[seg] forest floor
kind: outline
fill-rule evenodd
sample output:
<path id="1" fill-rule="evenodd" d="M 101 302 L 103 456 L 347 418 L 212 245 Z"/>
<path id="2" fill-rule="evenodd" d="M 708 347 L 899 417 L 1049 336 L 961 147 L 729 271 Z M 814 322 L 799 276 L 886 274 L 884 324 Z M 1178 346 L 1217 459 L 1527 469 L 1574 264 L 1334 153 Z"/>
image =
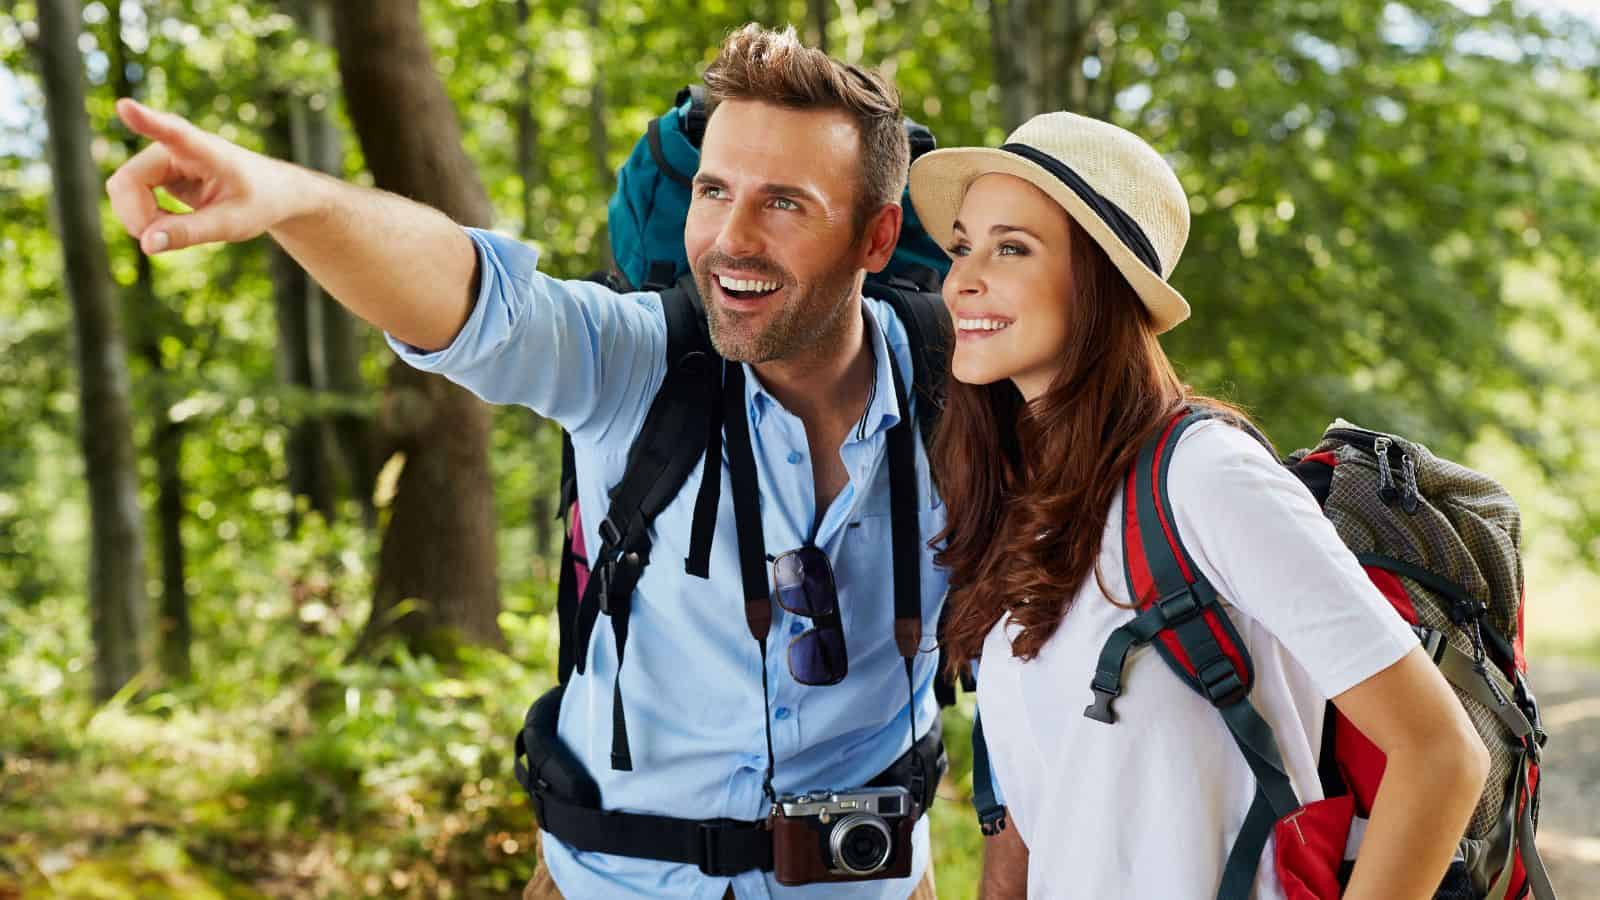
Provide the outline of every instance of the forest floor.
<path id="1" fill-rule="evenodd" d="M 154 898 L 449 897 L 510 897 L 533 868 L 531 818 L 522 797 L 489 784 L 415 785 L 398 791 L 309 752 L 265 759 L 245 748 L 304 739 L 294 724 L 229 736 L 214 724 L 203 733 L 185 731 L 185 722 L 152 723 L 149 716 L 112 712 L 89 718 L 82 730 L 98 734 L 93 750 L 34 741 L 0 759 L 0 900 L 52 897 L 93 899 Z M 1530 677 L 1551 736 L 1545 754 L 1539 844 L 1561 900 L 1600 900 L 1600 655 L 1536 658 Z M 946 784 L 934 813 L 941 897 L 951 900 L 972 898 L 979 848 L 964 785 Z M 946 740 L 959 748 L 966 736 L 949 733 Z M 344 771 L 358 782 L 340 783 Z"/>
<path id="2" fill-rule="evenodd" d="M 1532 663 L 1529 678 L 1540 704 L 1541 714 L 1550 737 L 1544 754 L 1538 844 L 1561 900 L 1600 900 L 1600 668 L 1571 657 Z"/>

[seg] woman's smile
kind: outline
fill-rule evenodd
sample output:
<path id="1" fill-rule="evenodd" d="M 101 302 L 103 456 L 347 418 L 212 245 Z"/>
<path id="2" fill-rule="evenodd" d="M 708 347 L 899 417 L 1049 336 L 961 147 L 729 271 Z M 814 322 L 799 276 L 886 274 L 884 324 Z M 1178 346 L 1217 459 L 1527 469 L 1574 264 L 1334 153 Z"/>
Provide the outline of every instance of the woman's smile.
<path id="1" fill-rule="evenodd" d="M 959 313 L 955 316 L 958 342 L 984 340 L 993 337 L 1010 327 L 1015 320 L 1005 317 L 990 314 L 968 313 Z"/>

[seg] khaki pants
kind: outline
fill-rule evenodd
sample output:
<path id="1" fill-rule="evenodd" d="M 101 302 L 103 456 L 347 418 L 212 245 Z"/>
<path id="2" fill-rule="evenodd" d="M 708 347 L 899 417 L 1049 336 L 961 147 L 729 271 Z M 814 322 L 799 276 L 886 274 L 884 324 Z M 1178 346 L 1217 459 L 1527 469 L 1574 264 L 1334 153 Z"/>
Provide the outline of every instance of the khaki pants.
<path id="1" fill-rule="evenodd" d="M 522 900 L 566 900 L 548 875 L 544 864 L 541 846 L 537 853 L 538 867 L 534 875 L 526 885 L 522 895 Z M 909 900 L 937 900 L 932 867 L 931 862 L 922 880 L 911 894 Z M 725 900 L 733 900 L 734 895 L 730 889 L 725 895 Z M 573 900 L 586 900 L 586 898 L 573 898 Z"/>

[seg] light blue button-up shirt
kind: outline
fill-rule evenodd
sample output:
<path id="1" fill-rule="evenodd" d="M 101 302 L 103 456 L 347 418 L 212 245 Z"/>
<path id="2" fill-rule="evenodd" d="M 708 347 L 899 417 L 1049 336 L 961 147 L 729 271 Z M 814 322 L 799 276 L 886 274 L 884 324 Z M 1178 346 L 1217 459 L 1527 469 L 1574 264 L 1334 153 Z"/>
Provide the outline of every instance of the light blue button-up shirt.
<path id="1" fill-rule="evenodd" d="M 911 692 L 894 640 L 887 430 L 902 417 L 888 366 L 891 356 L 909 386 L 913 365 L 906 331 L 887 304 L 867 298 L 867 335 L 876 361 L 876 389 L 861 421 L 838 450 L 850 482 L 818 517 L 804 423 L 764 390 L 758 377 L 746 366 L 746 399 L 768 553 L 775 555 L 811 542 L 828 553 L 835 572 L 847 648 L 849 674 L 838 686 L 812 687 L 795 683 L 787 667 L 787 643 L 812 623 L 775 607 L 766 660 L 769 695 L 763 703 L 760 649 L 746 628 L 728 462 L 707 581 L 684 572 L 700 466 L 654 523 L 651 559 L 634 593 L 621 685 L 634 771 L 617 773 L 610 764 L 615 647 L 604 615 L 586 651 L 587 673 L 573 676 L 563 700 L 558 733 L 598 782 L 605 808 L 694 819 L 761 819 L 768 813 L 761 789 L 767 759 L 763 716 L 770 715 L 777 792 L 857 788 L 886 769 L 912 743 L 908 704 L 914 706 L 919 734 L 936 725 L 934 629 L 948 582 L 926 552 L 922 560 L 923 653 L 915 661 Z M 426 354 L 390 338 L 390 345 L 412 366 L 444 375 L 492 403 L 521 403 L 559 422 L 573 436 L 586 547 L 595 548 L 609 490 L 623 477 L 627 453 L 666 374 L 666 326 L 658 293 L 618 294 L 590 282 L 557 280 L 536 271 L 537 252 L 526 244 L 468 228 L 479 255 L 481 287 L 473 312 L 449 348 Z M 927 818 L 917 825 L 911 878 L 784 888 L 770 874 L 752 870 L 733 877 L 709 877 L 693 866 L 575 851 L 544 833 L 545 862 L 562 893 L 571 898 L 674 897 L 720 900 L 730 883 L 738 898 L 907 898 L 930 859 Z M 923 545 L 938 533 L 944 520 L 917 433 L 916 477 Z"/>

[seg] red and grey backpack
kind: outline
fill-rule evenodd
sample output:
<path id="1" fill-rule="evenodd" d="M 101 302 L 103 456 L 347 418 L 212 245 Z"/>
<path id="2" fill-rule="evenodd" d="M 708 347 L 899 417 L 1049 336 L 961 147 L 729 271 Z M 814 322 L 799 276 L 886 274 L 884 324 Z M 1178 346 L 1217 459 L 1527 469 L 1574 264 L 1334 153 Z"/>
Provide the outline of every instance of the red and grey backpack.
<path id="1" fill-rule="evenodd" d="M 1554 891 L 1534 846 L 1539 794 L 1539 759 L 1546 738 L 1526 678 L 1522 642 L 1523 581 L 1519 551 L 1520 515 L 1508 493 L 1493 479 L 1436 456 L 1420 444 L 1337 420 L 1314 449 L 1298 451 L 1283 461 L 1308 488 L 1379 590 L 1411 626 L 1460 699 L 1492 756 L 1491 773 L 1455 859 L 1434 896 L 1440 900 L 1555 900 Z M 1318 765 L 1326 799 L 1301 805 L 1289 781 L 1272 730 L 1251 703 L 1253 663 L 1218 594 L 1184 548 L 1168 499 L 1166 484 L 1174 446 L 1185 430 L 1217 413 L 1193 409 L 1178 415 L 1143 447 L 1127 479 L 1123 530 L 1125 575 L 1140 612 L 1107 640 L 1091 684 L 1094 700 L 1084 715 L 1114 723 L 1113 700 L 1122 693 L 1125 656 L 1136 645 L 1152 644 L 1170 669 L 1218 709 L 1257 780 L 1257 793 L 1225 865 L 1217 900 L 1248 900 L 1267 837 L 1276 833 L 1276 867 L 1287 900 L 1328 900 L 1342 893 L 1385 766 L 1383 753 L 1329 704 Z"/>

